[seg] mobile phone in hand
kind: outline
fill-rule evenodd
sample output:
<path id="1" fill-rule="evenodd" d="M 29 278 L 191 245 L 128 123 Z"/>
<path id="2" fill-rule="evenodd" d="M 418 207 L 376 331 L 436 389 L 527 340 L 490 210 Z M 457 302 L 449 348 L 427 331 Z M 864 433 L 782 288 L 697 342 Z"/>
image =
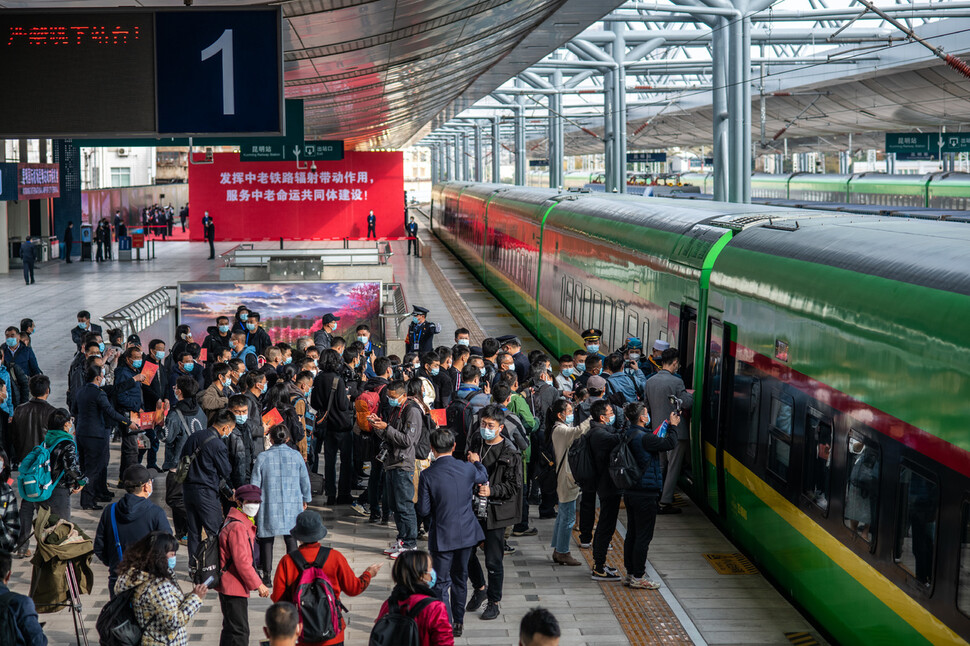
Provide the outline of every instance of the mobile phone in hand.
<path id="1" fill-rule="evenodd" d="M 214 581 L 214 576 L 210 575 L 203 583 L 204 586 L 208 587 L 212 586 L 211 585 Z"/>

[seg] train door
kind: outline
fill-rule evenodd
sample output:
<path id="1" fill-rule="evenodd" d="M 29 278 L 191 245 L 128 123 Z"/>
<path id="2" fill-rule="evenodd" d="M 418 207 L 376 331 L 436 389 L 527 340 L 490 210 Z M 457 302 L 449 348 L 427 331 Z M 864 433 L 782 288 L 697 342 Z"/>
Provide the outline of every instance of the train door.
<path id="1" fill-rule="evenodd" d="M 697 325 L 697 312 L 693 307 L 686 305 L 681 305 L 678 329 L 678 348 L 680 356 L 680 374 L 687 389 L 693 388 L 693 377 L 695 357 Z M 672 341 L 670 346 L 674 347 Z"/>
<path id="2" fill-rule="evenodd" d="M 728 408 L 733 390 L 730 380 L 733 374 L 733 358 L 730 351 L 733 327 L 711 316 L 709 320 L 705 357 L 703 398 L 700 403 L 702 451 L 706 489 L 709 505 L 723 518 L 726 514 L 726 496 L 724 472 L 724 448 L 726 440 L 726 426 L 729 419 Z"/>

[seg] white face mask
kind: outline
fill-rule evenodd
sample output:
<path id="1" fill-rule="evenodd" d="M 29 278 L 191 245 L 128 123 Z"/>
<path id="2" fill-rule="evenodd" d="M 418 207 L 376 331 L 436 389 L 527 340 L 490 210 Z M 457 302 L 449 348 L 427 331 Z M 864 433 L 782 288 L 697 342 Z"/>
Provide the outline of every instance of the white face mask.
<path id="1" fill-rule="evenodd" d="M 244 503 L 242 506 L 242 510 L 244 514 L 251 518 L 256 516 L 260 507 L 260 503 Z"/>

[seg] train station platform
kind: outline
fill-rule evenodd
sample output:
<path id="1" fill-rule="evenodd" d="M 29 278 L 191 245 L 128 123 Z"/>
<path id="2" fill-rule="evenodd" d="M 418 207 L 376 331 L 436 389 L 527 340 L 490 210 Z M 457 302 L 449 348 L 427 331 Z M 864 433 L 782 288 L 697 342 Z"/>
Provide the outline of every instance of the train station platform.
<path id="1" fill-rule="evenodd" d="M 499 619 L 488 622 L 466 615 L 464 635 L 455 644 L 517 644 L 518 621 L 529 608 L 540 605 L 551 610 L 561 622 L 564 645 L 649 644 L 811 644 L 823 642 L 813 627 L 750 565 L 700 511 L 684 497 L 679 499 L 683 514 L 659 517 L 649 557 L 648 574 L 663 584 L 659 591 L 631 590 L 616 583 L 591 582 L 588 568 L 553 565 L 550 543 L 554 520 L 533 520 L 539 536 L 510 539 L 516 551 L 505 558 L 505 590 Z M 75 351 L 69 335 L 79 309 L 89 309 L 94 319 L 156 289 L 183 280 L 217 280 L 222 261 L 207 259 L 208 247 L 202 243 L 170 242 L 159 248 L 158 259 L 139 263 L 48 263 L 37 268 L 35 285 L 25 286 L 18 272 L 0 277 L 0 295 L 7 326 L 29 316 L 37 325 L 32 344 L 42 369 L 52 377 L 52 404 L 63 407 L 67 368 Z M 430 308 L 429 319 L 442 324 L 436 343 L 451 345 L 455 328 L 468 327 L 474 345 L 484 336 L 519 334 L 527 351 L 538 346 L 517 320 L 422 226 L 422 257 L 407 256 L 404 242 L 391 242 L 394 277 L 405 286 L 408 304 Z M 371 524 L 346 506 L 328 507 L 322 497 L 316 497 L 310 507 L 319 512 L 330 532 L 323 543 L 342 552 L 357 573 L 373 563 L 385 564 L 369 588 L 359 597 L 342 599 L 349 609 L 346 645 L 366 644 L 371 625 L 391 589 L 390 566 L 381 551 L 394 537 L 394 528 Z M 210 592 L 188 629 L 190 643 L 216 643 L 222 623 L 217 594 Z M 99 610 L 108 601 L 106 568 L 96 561 L 94 594 L 81 597 L 88 641 L 98 643 L 95 623 Z M 76 643 L 70 612 L 40 616 L 51 644 L 63 645 Z M 252 644 L 262 638 L 263 614 L 270 601 L 253 597 L 248 604 Z M 30 566 L 27 560 L 15 559 L 10 589 L 26 594 L 30 585 Z M 74 497 L 73 519 L 94 538 L 100 512 L 80 510 Z M 621 509 L 620 525 L 613 539 L 610 563 L 621 568 L 625 515 Z M 183 589 L 189 589 L 185 548 L 179 550 L 177 572 Z M 108 482 L 117 482 L 120 444 L 113 444 Z M 164 508 L 164 477 L 156 478 L 152 500 Z M 575 545 L 572 554 L 590 561 L 590 552 Z M 218 243 L 217 256 L 236 243 Z M 274 555 L 279 559 L 284 549 L 278 540 Z"/>

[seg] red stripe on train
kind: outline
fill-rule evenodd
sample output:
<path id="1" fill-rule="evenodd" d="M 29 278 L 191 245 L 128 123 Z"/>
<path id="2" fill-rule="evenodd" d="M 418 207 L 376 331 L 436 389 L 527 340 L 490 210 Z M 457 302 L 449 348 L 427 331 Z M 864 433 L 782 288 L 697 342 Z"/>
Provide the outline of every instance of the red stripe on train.
<path id="1" fill-rule="evenodd" d="M 731 347 L 732 355 L 737 359 L 802 391 L 811 397 L 832 407 L 887 436 L 957 472 L 970 477 L 970 452 L 893 416 L 856 399 L 836 389 L 780 363 L 774 359 L 732 341 Z"/>

